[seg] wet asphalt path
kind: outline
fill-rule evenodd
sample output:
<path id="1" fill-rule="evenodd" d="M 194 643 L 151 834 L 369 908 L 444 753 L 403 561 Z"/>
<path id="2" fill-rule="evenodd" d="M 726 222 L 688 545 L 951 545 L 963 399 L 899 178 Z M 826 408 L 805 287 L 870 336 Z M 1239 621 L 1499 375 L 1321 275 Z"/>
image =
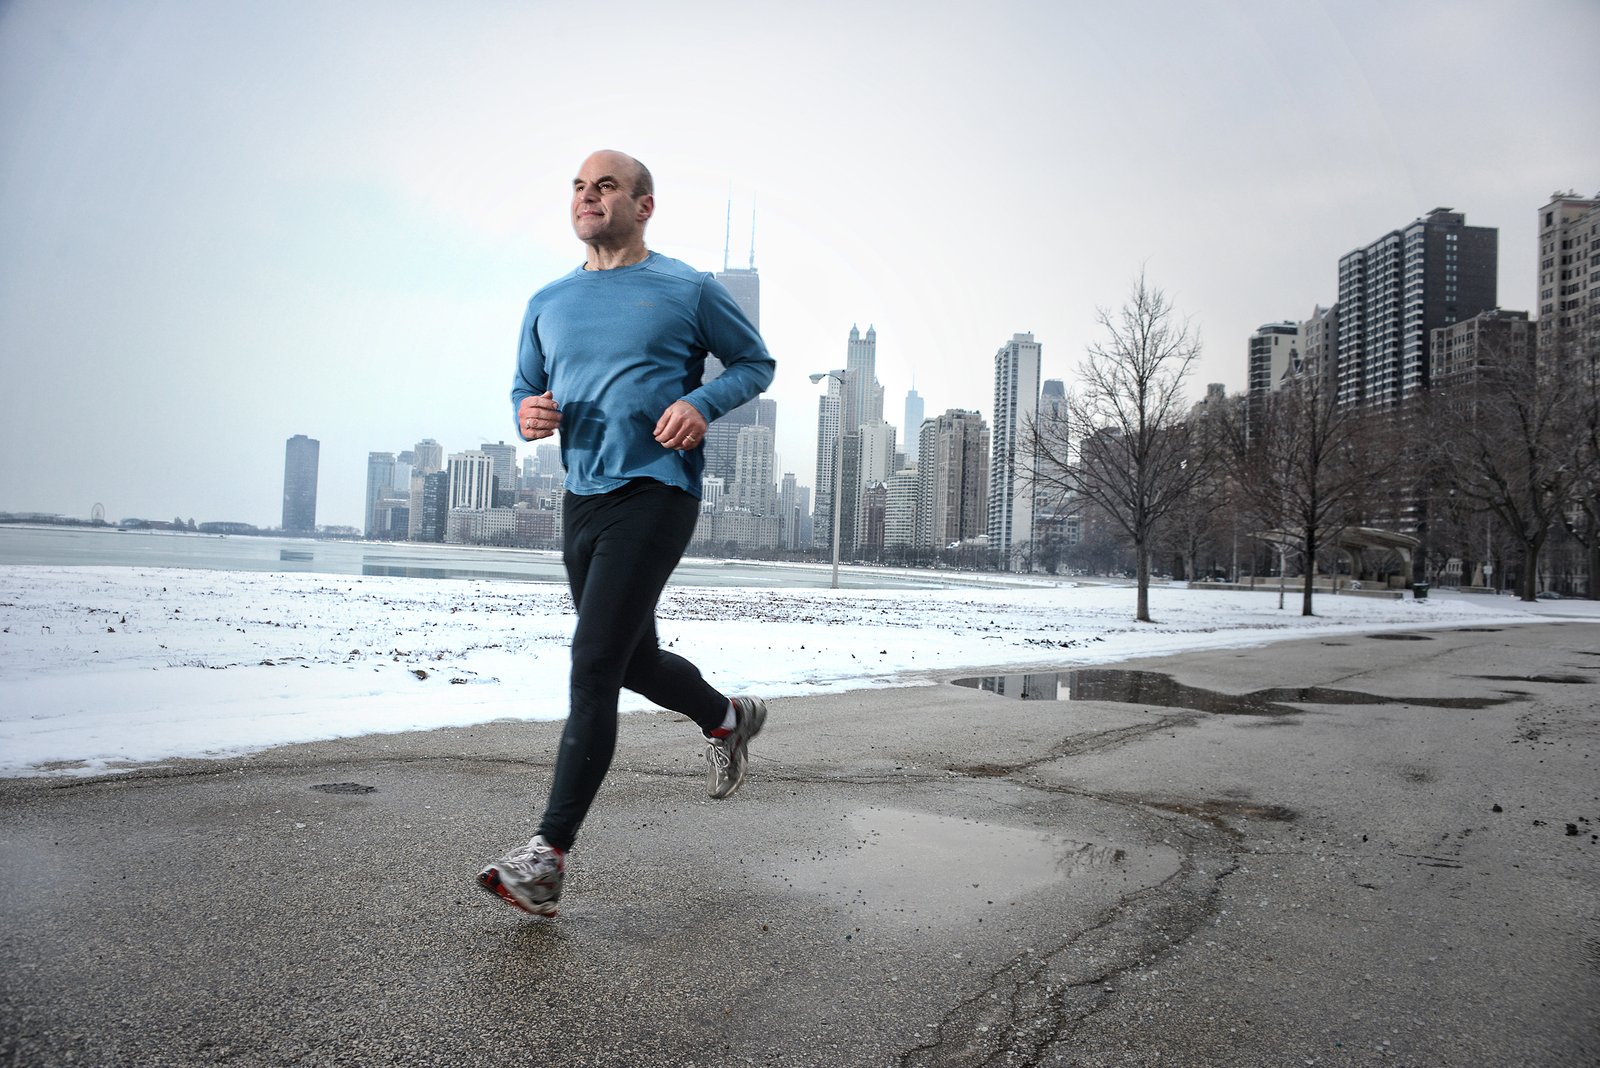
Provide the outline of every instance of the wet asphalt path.
<path id="1" fill-rule="evenodd" d="M 746 789 L 729 801 L 708 801 L 692 728 L 672 715 L 629 717 L 616 764 L 573 860 L 560 918 L 528 919 L 474 888 L 480 863 L 531 833 L 559 724 L 509 724 L 290 747 L 239 760 L 183 764 L 111 780 L 0 780 L 0 1065 L 1142 1065 L 1600 1065 L 1600 626 L 1573 624 L 1422 633 L 1413 642 L 1347 636 L 1119 665 L 1169 674 L 1189 690 L 1095 691 L 1095 700 L 1020 701 L 950 684 L 777 702 Z M 1196 692 L 1245 693 L 1275 693 L 1202 713 Z M 1296 692 L 1311 685 L 1386 701 Z"/>

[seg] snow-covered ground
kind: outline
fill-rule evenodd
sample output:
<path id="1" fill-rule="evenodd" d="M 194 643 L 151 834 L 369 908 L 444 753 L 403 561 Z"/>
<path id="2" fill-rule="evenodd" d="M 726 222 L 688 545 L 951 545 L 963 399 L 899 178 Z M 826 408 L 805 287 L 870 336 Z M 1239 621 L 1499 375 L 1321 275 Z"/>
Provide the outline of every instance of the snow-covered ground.
<path id="1" fill-rule="evenodd" d="M 0 566 L 0 775 L 79 774 L 178 757 L 225 756 L 286 743 L 512 719 L 552 719 L 564 716 L 571 603 L 561 587 L 526 583 L 137 568 Z M 1124 586 L 1037 584 L 1002 589 L 872 590 L 669 588 L 660 607 L 661 639 L 691 656 L 719 689 L 778 697 L 922 683 L 968 668 L 1057 669 L 1202 648 L 1238 646 L 1338 632 L 1600 618 L 1600 605 L 1572 600 L 1525 605 L 1506 597 L 1436 594 L 1425 601 L 1318 596 L 1315 618 L 1302 618 L 1294 591 L 1280 611 L 1277 594 L 1157 587 L 1151 591 L 1154 625 L 1133 623 L 1134 591 Z M 650 707 L 624 692 L 624 711 Z"/>

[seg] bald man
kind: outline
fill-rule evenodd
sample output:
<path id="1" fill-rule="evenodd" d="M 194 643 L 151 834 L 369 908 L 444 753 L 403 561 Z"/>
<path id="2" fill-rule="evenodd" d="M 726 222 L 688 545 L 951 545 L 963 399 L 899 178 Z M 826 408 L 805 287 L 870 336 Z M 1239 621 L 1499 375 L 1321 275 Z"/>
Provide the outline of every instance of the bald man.
<path id="1" fill-rule="evenodd" d="M 558 435 L 566 474 L 563 519 L 563 556 L 578 617 L 571 648 L 570 707 L 557 755 L 549 799 L 534 839 L 481 870 L 479 885 L 529 914 L 555 916 L 568 855 L 611 763 L 616 741 L 619 693 L 623 686 L 695 721 L 705 736 L 709 792 L 713 798 L 729 798 L 745 779 L 749 743 L 762 729 L 768 712 L 756 697 L 727 697 L 708 683 L 691 661 L 659 647 L 655 615 L 658 598 L 692 537 L 698 516 L 704 437 L 708 423 L 754 398 L 771 383 L 776 365 L 758 334 L 725 288 L 710 275 L 647 249 L 644 233 L 655 206 L 652 176 L 640 161 L 616 151 L 598 151 L 584 161 L 573 183 L 570 223 L 587 252 L 583 265 L 537 291 L 524 314 L 511 397 L 521 437 L 532 442 Z M 707 354 L 719 357 L 726 370 L 713 381 L 701 384 Z"/>

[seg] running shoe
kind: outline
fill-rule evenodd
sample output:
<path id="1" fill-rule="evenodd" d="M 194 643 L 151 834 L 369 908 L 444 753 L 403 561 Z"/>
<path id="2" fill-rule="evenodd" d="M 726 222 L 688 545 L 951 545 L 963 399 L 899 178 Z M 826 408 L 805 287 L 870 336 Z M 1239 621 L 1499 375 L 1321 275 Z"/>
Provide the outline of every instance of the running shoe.
<path id="1" fill-rule="evenodd" d="M 478 884 L 484 889 L 527 913 L 548 917 L 555 916 L 564 878 L 565 852 L 552 846 L 541 836 L 536 836 L 529 843 L 510 852 L 503 858 L 484 868 L 477 877 Z"/>
<path id="2" fill-rule="evenodd" d="M 766 704 L 758 698 L 735 697 L 731 699 L 735 710 L 736 722 L 734 728 L 725 737 L 709 737 L 706 756 L 708 764 L 708 786 L 712 798 L 725 798 L 737 791 L 744 780 L 748 764 L 748 744 L 762 730 L 767 714 Z"/>

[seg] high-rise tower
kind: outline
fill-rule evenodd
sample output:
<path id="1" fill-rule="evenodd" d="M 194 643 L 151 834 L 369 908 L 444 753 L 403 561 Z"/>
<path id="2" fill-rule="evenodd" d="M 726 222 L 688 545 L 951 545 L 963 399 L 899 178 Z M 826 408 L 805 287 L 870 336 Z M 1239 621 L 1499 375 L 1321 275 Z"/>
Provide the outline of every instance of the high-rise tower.
<path id="1" fill-rule="evenodd" d="M 925 415 L 924 400 L 913 387 L 906 395 L 904 407 L 903 440 L 903 448 L 907 464 L 913 465 L 917 462 L 920 439 L 920 429 Z"/>
<path id="2" fill-rule="evenodd" d="M 1557 194 L 1539 211 L 1539 248 L 1537 340 L 1541 355 L 1555 351 L 1557 342 L 1576 338 L 1595 338 L 1600 332 L 1600 195 L 1586 199 L 1573 193 Z"/>
<path id="3" fill-rule="evenodd" d="M 870 325 L 864 337 L 853 324 L 848 341 L 843 416 L 845 433 L 850 433 L 866 422 L 882 419 L 883 389 L 876 379 L 875 364 L 877 334 L 874 327 Z"/>
<path id="4" fill-rule="evenodd" d="M 742 502 L 770 499 L 775 493 L 775 484 L 740 486 L 740 443 L 743 430 L 752 427 L 765 427 L 769 435 L 743 435 L 746 451 L 744 471 L 746 477 L 755 477 L 754 472 L 773 472 L 776 467 L 775 444 L 769 447 L 769 455 L 758 457 L 749 455 L 748 450 L 761 440 L 776 441 L 776 401 L 758 397 L 737 408 L 710 424 L 702 445 L 705 476 L 721 479 L 730 489 L 728 500 Z M 729 230 L 725 235 L 724 268 L 715 274 L 716 279 L 724 286 L 758 332 L 761 327 L 760 304 L 760 281 L 754 257 L 755 221 L 753 209 L 748 268 L 729 268 L 727 239 L 731 232 L 731 203 L 729 209 Z M 725 366 L 712 354 L 707 357 L 702 381 L 708 382 L 721 375 Z"/>
<path id="5" fill-rule="evenodd" d="M 396 458 L 392 452 L 369 451 L 365 500 L 364 536 L 371 539 L 388 533 L 387 514 L 380 519 L 380 508 L 394 497 Z"/>
<path id="6" fill-rule="evenodd" d="M 285 532 L 307 534 L 314 532 L 315 528 L 320 442 L 298 433 L 286 442 L 283 488 L 282 528 Z"/>
<path id="7" fill-rule="evenodd" d="M 1441 207 L 1416 221 L 1340 258 L 1339 268 L 1338 402 L 1342 405 L 1363 404 L 1385 408 L 1407 400 L 1428 386 L 1430 332 L 1496 306 L 1498 229 L 1465 225 L 1465 215 Z"/>
<path id="8" fill-rule="evenodd" d="M 836 468 L 841 457 L 840 440 L 841 417 L 843 406 L 843 370 L 839 368 L 825 377 L 828 393 L 818 399 L 817 439 L 817 453 L 815 473 L 813 544 L 819 547 L 831 547 L 835 493 Z"/>
<path id="9" fill-rule="evenodd" d="M 937 417 L 925 420 L 922 427 L 918 469 L 921 507 L 917 519 L 917 544 L 936 552 L 986 532 L 984 500 L 989 468 L 989 430 L 978 412 L 952 409 Z"/>
<path id="10" fill-rule="evenodd" d="M 1020 566 L 1020 561 L 1012 561 L 1013 548 L 1032 539 L 1033 513 L 1033 449 L 1030 437 L 1038 409 L 1041 378 L 1041 346 L 1030 333 L 1018 333 L 997 351 L 994 360 L 994 409 L 991 448 L 987 529 L 990 548 L 995 551 L 1003 567 Z"/>

